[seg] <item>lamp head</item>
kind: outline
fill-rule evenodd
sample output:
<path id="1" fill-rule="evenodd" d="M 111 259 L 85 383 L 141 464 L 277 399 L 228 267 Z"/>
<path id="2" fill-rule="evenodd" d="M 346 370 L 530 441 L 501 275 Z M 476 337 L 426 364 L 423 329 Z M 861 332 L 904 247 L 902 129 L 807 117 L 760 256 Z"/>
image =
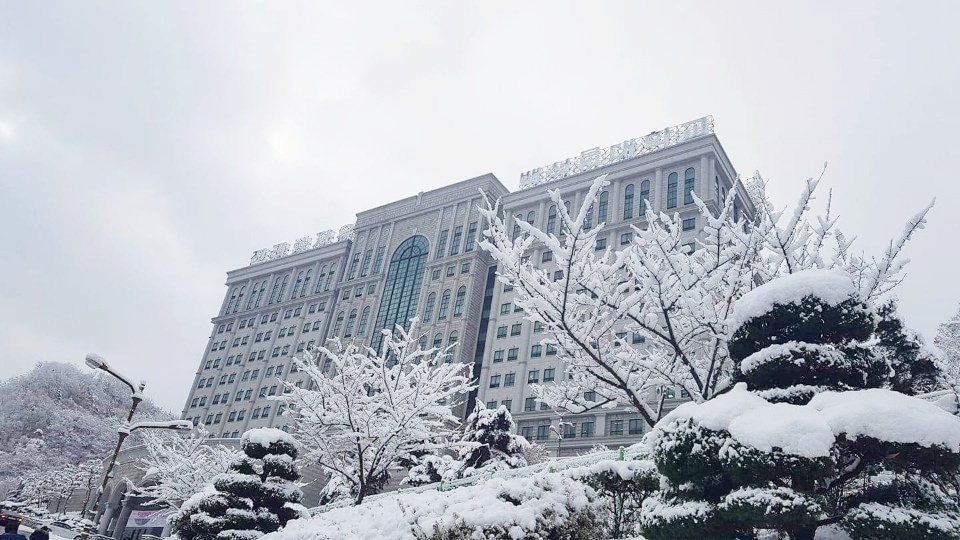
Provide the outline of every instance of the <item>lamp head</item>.
<path id="1" fill-rule="evenodd" d="M 188 420 L 181 420 L 173 423 L 170 428 L 179 431 L 189 431 L 194 429 L 194 426 L 192 422 Z"/>
<path id="2" fill-rule="evenodd" d="M 108 366 L 106 362 L 102 357 L 95 353 L 87 353 L 85 360 L 85 364 L 89 367 L 93 369 L 104 369 Z"/>

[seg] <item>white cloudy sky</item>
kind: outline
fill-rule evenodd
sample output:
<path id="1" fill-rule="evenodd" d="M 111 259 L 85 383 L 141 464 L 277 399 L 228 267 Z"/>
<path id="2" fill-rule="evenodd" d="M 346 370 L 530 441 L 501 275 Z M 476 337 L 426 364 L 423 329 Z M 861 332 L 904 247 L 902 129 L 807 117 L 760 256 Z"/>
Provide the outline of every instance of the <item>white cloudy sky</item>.
<path id="1" fill-rule="evenodd" d="M 180 410 L 210 330 L 209 320 L 221 303 L 226 270 L 245 265 L 252 250 L 351 222 L 357 211 L 491 171 L 514 190 L 521 171 L 704 115 L 714 114 L 718 135 L 741 175 L 758 169 L 771 181 L 769 192 L 784 205 L 795 199 L 803 180 L 830 162 L 826 178 L 844 225 L 866 253 L 877 253 L 913 213 L 937 196 L 929 227 L 908 249 L 912 262 L 899 293 L 905 318 L 929 339 L 960 302 L 957 210 L 960 206 L 960 162 L 957 157 L 958 109 L 957 10 L 955 2 L 819 2 L 787 7 L 781 2 L 205 2 L 63 2 L 0 3 L 0 336 L 3 376 L 25 372 L 40 360 L 82 362 L 85 352 L 96 350 L 132 377 L 148 380 L 147 394 L 171 410 Z"/>

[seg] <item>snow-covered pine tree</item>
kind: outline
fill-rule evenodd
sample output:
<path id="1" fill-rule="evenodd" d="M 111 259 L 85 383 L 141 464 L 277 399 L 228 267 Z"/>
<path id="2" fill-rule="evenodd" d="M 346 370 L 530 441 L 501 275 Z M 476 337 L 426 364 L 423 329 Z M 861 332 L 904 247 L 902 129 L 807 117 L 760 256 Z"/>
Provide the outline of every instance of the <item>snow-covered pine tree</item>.
<path id="1" fill-rule="evenodd" d="M 839 525 L 855 539 L 894 538 L 960 538 L 960 507 L 949 493 L 960 464 L 960 420 L 928 402 L 880 387 L 888 385 L 887 354 L 874 338 L 878 318 L 849 275 L 837 270 L 810 270 L 773 280 L 744 296 L 736 306 L 730 350 L 743 381 L 729 392 L 704 403 L 681 405 L 656 426 L 648 440 L 659 471 L 667 478 L 666 487 L 643 503 L 642 526 L 648 539 L 749 538 L 762 528 L 786 533 L 793 540 L 812 540 L 820 526 Z"/>
<path id="2" fill-rule="evenodd" d="M 212 486 L 185 502 L 173 520 L 173 528 L 182 540 L 251 540 L 277 530 L 292 519 L 307 516 L 306 509 L 300 504 L 302 493 L 296 483 L 299 475 L 293 463 L 297 456 L 297 443 L 289 434 L 275 428 L 260 428 L 246 431 L 240 440 L 243 454 L 232 463 L 227 472 L 216 477 Z"/>
<path id="3" fill-rule="evenodd" d="M 951 319 L 939 325 L 934 344 L 939 348 L 943 355 L 943 386 L 951 387 L 960 393 L 960 309 Z"/>
<path id="4" fill-rule="evenodd" d="M 525 438 L 513 432 L 515 426 L 510 412 L 502 405 L 495 409 L 488 409 L 479 404 L 477 409 L 469 415 L 464 424 L 464 433 L 461 441 L 459 477 L 473 476 L 482 472 L 492 472 L 500 470 L 524 467 L 527 463 L 524 453 L 530 444 Z"/>

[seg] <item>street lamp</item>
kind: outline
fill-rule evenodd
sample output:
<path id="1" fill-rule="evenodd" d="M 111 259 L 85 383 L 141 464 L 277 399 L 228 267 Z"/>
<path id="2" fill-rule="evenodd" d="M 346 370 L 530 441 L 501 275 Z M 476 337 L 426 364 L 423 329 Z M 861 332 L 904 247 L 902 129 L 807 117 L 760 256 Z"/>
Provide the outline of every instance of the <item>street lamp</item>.
<path id="1" fill-rule="evenodd" d="M 159 429 L 188 430 L 194 429 L 192 423 L 186 420 L 180 420 L 161 422 L 139 422 L 131 424 L 136 408 L 143 399 L 143 390 L 146 382 L 141 381 L 136 386 L 126 377 L 116 371 L 101 357 L 94 353 L 88 353 L 85 359 L 86 365 L 93 369 L 103 370 L 118 379 L 130 388 L 131 392 L 132 404 L 125 422 L 118 427 L 118 441 L 111 459 L 108 465 L 97 493 L 97 496 L 90 511 L 91 518 L 95 517 L 108 482 L 124 440 L 133 430 L 150 428 Z"/>
<path id="2" fill-rule="evenodd" d="M 561 448 L 561 444 L 564 437 L 563 432 L 563 428 L 566 426 L 570 426 L 574 425 L 570 422 L 564 422 L 561 417 L 559 421 L 557 426 L 550 424 L 550 430 L 554 432 L 557 436 L 557 457 L 560 457 Z"/>

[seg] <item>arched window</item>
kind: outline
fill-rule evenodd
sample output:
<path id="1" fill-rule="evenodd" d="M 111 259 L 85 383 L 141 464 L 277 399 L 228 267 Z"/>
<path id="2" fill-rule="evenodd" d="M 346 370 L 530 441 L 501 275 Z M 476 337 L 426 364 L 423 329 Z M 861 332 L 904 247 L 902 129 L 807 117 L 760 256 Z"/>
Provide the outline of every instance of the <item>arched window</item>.
<path id="1" fill-rule="evenodd" d="M 443 334 L 439 332 L 435 334 L 433 342 L 433 346 L 434 348 L 438 348 L 442 346 L 443 338 Z"/>
<path id="2" fill-rule="evenodd" d="M 448 340 L 448 344 L 452 345 L 458 342 L 459 335 L 457 330 L 454 330 L 450 332 Z"/>
<path id="3" fill-rule="evenodd" d="M 523 214 L 517 214 L 514 218 L 514 224 L 512 232 L 512 240 L 516 240 L 519 236 L 521 231 L 520 227 L 519 222 L 523 221 Z"/>
<path id="4" fill-rule="evenodd" d="M 274 284 L 270 296 L 268 304 L 271 304 L 278 301 L 282 292 L 282 285 L 284 284 L 284 280 L 287 279 L 287 276 L 282 277 L 278 276 L 274 281 Z"/>
<path id="5" fill-rule="evenodd" d="M 255 282 L 252 287 L 250 293 L 245 309 L 250 310 L 253 306 L 253 302 L 257 299 L 257 295 L 258 287 L 260 287 L 260 284 Z"/>
<path id="6" fill-rule="evenodd" d="M 300 271 L 297 276 L 296 280 L 291 293 L 291 299 L 296 298 L 298 294 L 303 283 L 304 272 Z"/>
<path id="7" fill-rule="evenodd" d="M 347 322 L 346 328 L 344 332 L 344 337 L 352 337 L 354 329 L 358 314 L 357 310 L 353 309 L 350 313 Z"/>
<path id="8" fill-rule="evenodd" d="M 693 198 L 693 194 L 695 187 L 695 169 L 691 167 L 685 170 L 684 179 L 684 204 L 691 204 L 694 202 Z"/>
<path id="9" fill-rule="evenodd" d="M 609 205 L 609 193 L 606 191 L 602 191 L 600 195 L 599 200 L 597 222 L 598 224 L 607 222 L 608 207 Z"/>
<path id="10" fill-rule="evenodd" d="M 548 213 L 546 232 L 549 234 L 553 234 L 555 233 L 557 214 L 557 207 L 555 204 L 550 206 Z"/>
<path id="11" fill-rule="evenodd" d="M 527 214 L 526 220 L 528 224 L 533 225 L 535 220 L 536 215 L 535 211 L 529 211 Z"/>
<path id="12" fill-rule="evenodd" d="M 420 336 L 418 343 L 421 350 L 426 350 L 428 338 L 427 338 L 426 334 L 424 334 Z"/>
<path id="13" fill-rule="evenodd" d="M 449 308 L 449 304 L 452 290 L 448 289 L 443 291 L 438 312 L 437 321 L 444 320 L 448 317 L 447 316 Z"/>
<path id="14" fill-rule="evenodd" d="M 432 320 L 432 315 L 436 300 L 436 293 L 430 293 L 427 298 L 422 320 L 423 323 L 430 323 Z"/>
<path id="15" fill-rule="evenodd" d="M 254 307 L 255 308 L 260 306 L 261 300 L 266 288 L 267 284 L 267 280 L 266 279 L 261 282 L 259 290 L 257 293 L 256 300 Z"/>
<path id="16" fill-rule="evenodd" d="M 359 336 L 364 336 L 366 331 L 370 315 L 371 306 L 366 306 L 363 310 L 361 315 L 358 329 L 357 334 Z"/>
<path id="17" fill-rule="evenodd" d="M 633 218 L 634 190 L 634 184 L 627 184 L 624 189 L 623 214 L 623 219 L 627 220 Z"/>
<path id="18" fill-rule="evenodd" d="M 650 191 L 650 180 L 643 180 L 640 185 L 640 202 L 639 213 L 640 217 L 644 217 L 649 207 Z"/>
<path id="19" fill-rule="evenodd" d="M 398 246 L 391 259 L 372 336 L 371 346 L 379 353 L 382 345 L 383 336 L 381 330 L 385 329 L 392 330 L 397 323 L 408 329 L 410 319 L 416 313 L 429 246 L 427 239 L 421 235 L 416 235 L 407 239 Z"/>
<path id="20" fill-rule="evenodd" d="M 236 313 L 240 308 L 244 296 L 245 290 L 245 286 L 241 286 L 239 290 L 236 303 L 233 309 L 233 313 Z"/>
<path id="21" fill-rule="evenodd" d="M 287 274 L 283 279 L 281 284 L 281 288 L 277 297 L 276 302 L 280 302 L 282 299 L 286 290 L 288 283 L 292 274 Z"/>
<path id="22" fill-rule="evenodd" d="M 308 292 L 311 279 L 311 275 L 312 269 L 308 269 L 306 272 L 302 289 L 300 296 L 301 297 L 305 296 Z"/>
<path id="23" fill-rule="evenodd" d="M 329 275 L 328 275 L 324 289 L 326 291 L 330 290 L 336 276 L 337 268 L 337 262 L 330 265 Z"/>
<path id="24" fill-rule="evenodd" d="M 466 286 L 461 286 L 457 292 L 454 308 L 453 317 L 461 317 L 463 314 L 463 310 L 465 301 L 466 291 Z"/>
<path id="25" fill-rule="evenodd" d="M 594 209 L 592 202 L 586 212 L 585 216 L 583 220 L 583 230 L 590 230 L 593 226 L 593 217 Z"/>
<path id="26" fill-rule="evenodd" d="M 678 176 L 678 174 L 675 172 L 668 174 L 667 189 L 667 208 L 675 208 L 677 205 Z"/>
<path id="27" fill-rule="evenodd" d="M 332 334 L 335 336 L 339 334 L 343 324 L 345 316 L 345 313 L 342 311 L 340 311 L 337 316 Z"/>
<path id="28" fill-rule="evenodd" d="M 324 284 L 324 279 L 326 275 L 327 271 L 327 266 L 325 264 L 321 266 L 318 274 L 317 281 L 315 288 L 314 293 L 320 293 Z"/>
<path id="29" fill-rule="evenodd" d="M 223 313 L 225 314 L 230 313 L 237 300 L 237 295 L 238 289 L 234 288 L 231 295 L 227 305 L 226 306 Z"/>

